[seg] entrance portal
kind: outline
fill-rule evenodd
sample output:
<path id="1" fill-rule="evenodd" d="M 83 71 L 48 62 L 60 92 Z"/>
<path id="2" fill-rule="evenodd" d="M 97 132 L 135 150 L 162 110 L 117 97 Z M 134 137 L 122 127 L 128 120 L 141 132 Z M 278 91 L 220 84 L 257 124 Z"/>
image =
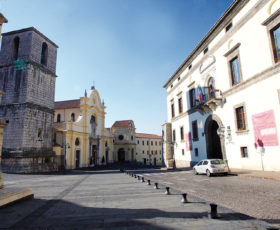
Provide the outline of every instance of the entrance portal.
<path id="1" fill-rule="evenodd" d="M 210 159 L 214 159 L 218 158 L 219 159 L 223 159 L 223 156 L 221 146 L 221 141 L 219 136 L 217 132 L 219 127 L 218 123 L 214 120 L 211 119 L 210 121 L 207 119 L 208 122 L 206 122 L 205 127 L 206 135 L 207 153 L 207 158 Z"/>
<path id="2" fill-rule="evenodd" d="M 75 161 L 76 165 L 75 163 L 77 169 L 78 168 L 80 167 L 80 150 L 76 150 L 76 163 Z"/>
<path id="3" fill-rule="evenodd" d="M 120 162 L 124 162 L 125 160 L 125 150 L 122 148 L 121 147 L 118 151 L 118 161 Z"/>
<path id="4" fill-rule="evenodd" d="M 96 165 L 97 165 L 97 146 L 96 145 L 92 145 L 92 151 L 91 162 L 89 163 Z"/>

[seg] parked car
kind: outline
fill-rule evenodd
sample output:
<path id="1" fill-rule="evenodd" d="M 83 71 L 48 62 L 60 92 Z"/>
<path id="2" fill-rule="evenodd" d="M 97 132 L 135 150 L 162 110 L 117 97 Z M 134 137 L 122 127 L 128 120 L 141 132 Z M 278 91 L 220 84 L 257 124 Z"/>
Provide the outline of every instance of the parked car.
<path id="1" fill-rule="evenodd" d="M 193 168 L 194 173 L 195 175 L 200 174 L 205 174 L 209 177 L 213 174 L 228 174 L 229 170 L 228 167 L 222 159 L 206 159 L 197 163 Z"/>

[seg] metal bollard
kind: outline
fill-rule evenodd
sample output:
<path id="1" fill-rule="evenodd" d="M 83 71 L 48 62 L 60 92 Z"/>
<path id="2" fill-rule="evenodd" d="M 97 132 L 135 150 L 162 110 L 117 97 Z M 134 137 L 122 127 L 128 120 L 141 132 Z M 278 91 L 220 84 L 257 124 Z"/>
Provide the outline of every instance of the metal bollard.
<path id="1" fill-rule="evenodd" d="M 208 214 L 209 218 L 214 219 L 220 218 L 220 217 L 217 212 L 217 205 L 213 203 L 210 203 L 211 211 L 212 212 Z"/>
<path id="2" fill-rule="evenodd" d="M 187 199 L 187 195 L 188 194 L 184 193 L 183 192 L 182 197 L 181 203 L 187 203 L 188 202 Z"/>
<path id="3" fill-rule="evenodd" d="M 134 178 L 137 178 L 137 175 L 134 175 Z"/>
<path id="4" fill-rule="evenodd" d="M 167 187 L 166 186 L 166 190 L 165 195 L 170 195 L 170 191 L 168 190 L 171 188 Z"/>
<path id="5" fill-rule="evenodd" d="M 150 180 L 147 180 L 147 185 L 151 185 Z"/>
<path id="6" fill-rule="evenodd" d="M 145 182 L 144 177 L 142 177 L 142 183 Z"/>
<path id="7" fill-rule="evenodd" d="M 155 184 L 154 189 L 160 189 L 158 187 L 158 183 L 156 182 L 155 181 L 154 186 Z"/>
<path id="8" fill-rule="evenodd" d="M 140 176 L 138 176 L 138 180 L 140 180 Z"/>

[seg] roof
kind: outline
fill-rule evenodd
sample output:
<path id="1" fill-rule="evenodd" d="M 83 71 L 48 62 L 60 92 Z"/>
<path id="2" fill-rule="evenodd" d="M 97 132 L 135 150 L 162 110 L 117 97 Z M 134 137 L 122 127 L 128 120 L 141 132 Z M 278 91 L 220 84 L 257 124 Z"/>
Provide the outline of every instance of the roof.
<path id="1" fill-rule="evenodd" d="M 152 134 L 138 133 L 136 133 L 136 138 L 141 138 L 156 139 L 162 139 L 162 137 L 158 135 Z"/>
<path id="2" fill-rule="evenodd" d="M 60 101 L 55 102 L 55 110 L 60 109 L 65 109 L 80 108 L 80 99 L 78 99 L 74 100 Z"/>
<path id="3" fill-rule="evenodd" d="M 132 124 L 133 126 L 134 124 L 133 120 L 122 120 L 120 121 L 115 121 L 115 122 L 112 127 L 128 127 Z"/>
<path id="4" fill-rule="evenodd" d="M 30 31 L 32 31 L 36 33 L 42 37 L 50 43 L 57 48 L 58 48 L 58 45 L 57 45 L 48 38 L 43 34 L 35 28 L 33 27 L 29 27 L 27 28 L 26 28 L 18 30 L 8 32 L 4 33 L 2 33 L 2 36 L 4 36 L 16 34 L 25 32 Z"/>
<path id="5" fill-rule="evenodd" d="M 206 46 L 208 44 L 216 37 L 217 33 L 223 29 L 224 29 L 224 24 L 230 23 L 230 19 L 234 17 L 243 7 L 245 5 L 250 1 L 248 0 L 234 0 L 232 4 L 231 5 L 219 19 L 195 48 L 179 67 L 175 72 L 168 80 L 164 85 L 163 88 L 165 88 L 170 84 L 173 79 L 177 77 L 177 75 L 183 68 L 184 67 L 191 64 L 192 62 L 200 53 Z"/>

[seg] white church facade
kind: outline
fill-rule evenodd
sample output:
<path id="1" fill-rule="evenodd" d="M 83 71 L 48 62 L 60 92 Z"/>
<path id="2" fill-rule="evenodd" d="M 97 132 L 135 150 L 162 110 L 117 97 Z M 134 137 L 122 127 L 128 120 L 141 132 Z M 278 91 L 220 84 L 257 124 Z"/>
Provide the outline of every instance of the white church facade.
<path id="1" fill-rule="evenodd" d="M 227 161 L 230 168 L 234 168 L 273 171 L 280 171 L 280 42 L 280 0 L 236 0 L 231 5 L 186 59 L 164 85 L 167 93 L 167 104 L 168 122 L 163 125 L 164 136 L 163 141 L 163 153 L 166 165 L 170 167 L 188 167 L 205 158 L 221 158 Z"/>

